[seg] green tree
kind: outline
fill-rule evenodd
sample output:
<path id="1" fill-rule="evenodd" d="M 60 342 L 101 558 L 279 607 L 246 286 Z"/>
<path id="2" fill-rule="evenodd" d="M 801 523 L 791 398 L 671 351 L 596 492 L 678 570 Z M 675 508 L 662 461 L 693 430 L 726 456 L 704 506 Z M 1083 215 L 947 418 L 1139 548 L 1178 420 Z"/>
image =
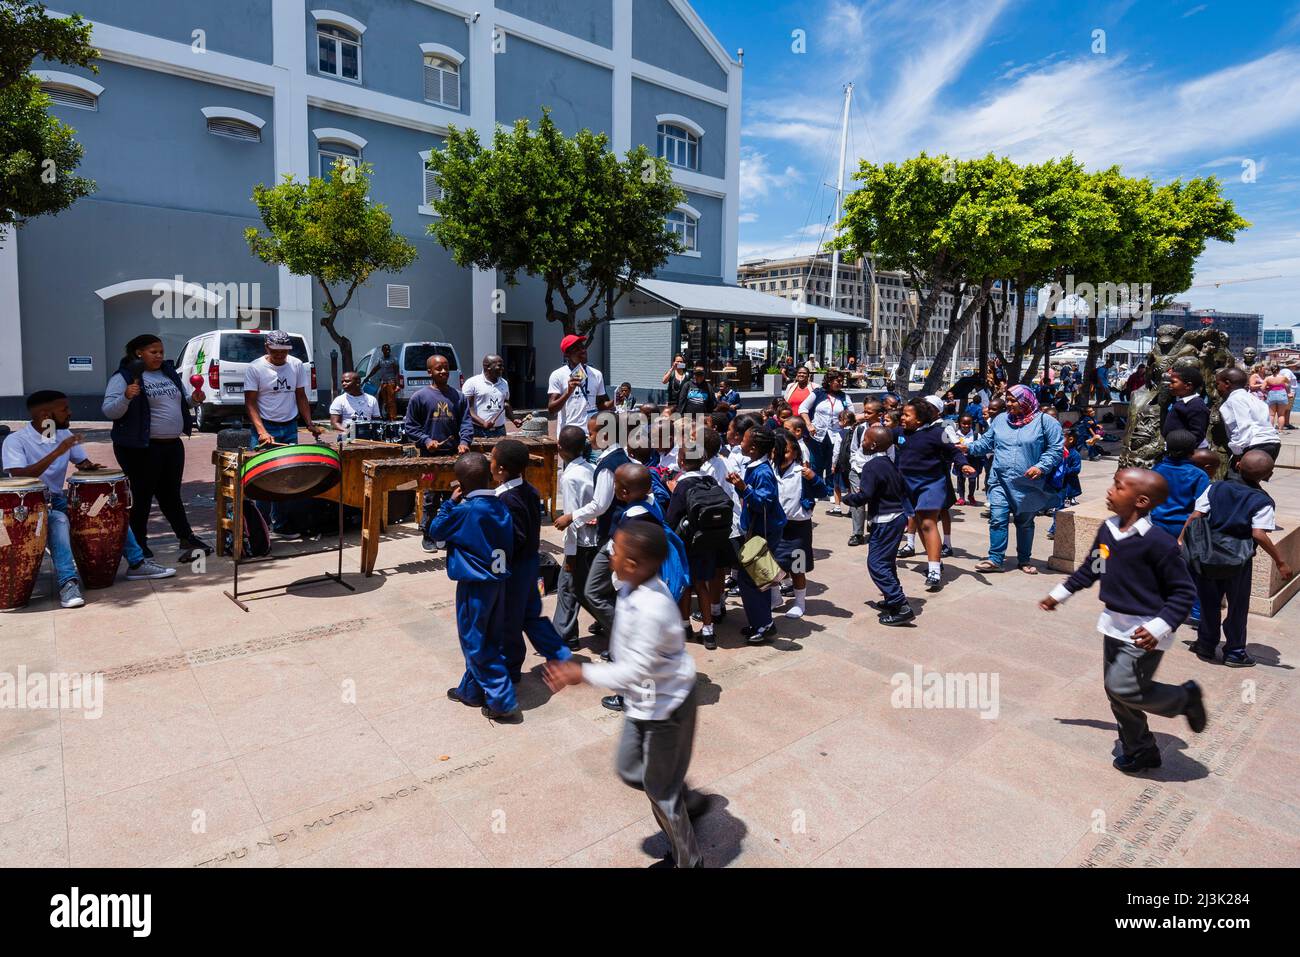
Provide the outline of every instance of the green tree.
<path id="1" fill-rule="evenodd" d="M 34 217 L 58 213 L 95 190 L 94 182 L 74 175 L 84 151 L 73 139 L 74 131 L 47 113 L 51 100 L 41 91 L 39 80 L 29 72 L 36 58 L 94 69 L 98 51 L 90 45 L 91 25 L 76 15 L 64 18 L 48 16 L 44 5 L 28 0 L 0 0 L 0 227 L 21 225 Z"/>
<path id="2" fill-rule="evenodd" d="M 428 167 L 437 174 L 441 195 L 433 204 L 440 218 L 428 231 L 462 266 L 498 271 L 508 285 L 517 285 L 520 273 L 545 281 L 546 320 L 561 323 L 566 334 L 589 334 L 612 317 L 615 305 L 640 280 L 665 264 L 670 254 L 681 251 L 679 240 L 665 229 L 665 218 L 685 197 L 674 184 L 667 163 L 640 146 L 620 160 L 608 148 L 608 137 L 583 130 L 571 138 L 562 135 L 545 109 L 535 131 L 521 118 L 512 129 L 497 128 L 491 148 L 484 148 L 475 130 L 450 129 L 444 149 L 432 151 Z"/>
<path id="3" fill-rule="evenodd" d="M 339 348 L 343 371 L 354 371 L 352 342 L 337 329 L 338 315 L 349 305 L 355 292 L 376 272 L 401 273 L 417 258 L 417 248 L 392 230 L 392 218 L 382 204 L 372 203 L 368 197 L 372 165 L 351 166 L 340 158 L 328 178 L 311 177 L 306 183 L 296 182 L 290 173 L 274 188 L 259 184 L 252 195 L 267 233 L 250 226 L 244 234 L 252 253 L 268 264 L 285 267 L 294 275 L 313 277 L 324 295 L 324 314 L 319 322 Z"/>

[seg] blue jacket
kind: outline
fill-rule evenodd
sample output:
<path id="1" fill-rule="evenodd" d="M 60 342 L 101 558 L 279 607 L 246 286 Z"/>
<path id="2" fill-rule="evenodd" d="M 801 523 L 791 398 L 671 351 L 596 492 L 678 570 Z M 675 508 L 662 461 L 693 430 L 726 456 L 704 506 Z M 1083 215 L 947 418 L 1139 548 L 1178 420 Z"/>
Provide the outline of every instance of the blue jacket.
<path id="1" fill-rule="evenodd" d="M 143 390 L 131 401 L 126 412 L 121 418 L 114 421 L 111 430 L 111 440 L 113 444 L 129 448 L 144 448 L 149 445 L 151 417 L 148 399 Z M 166 360 L 159 371 L 168 377 L 178 389 L 181 397 L 181 409 L 184 435 L 188 436 L 192 434 L 193 421 L 186 391 L 172 361 Z M 132 380 L 129 363 L 124 357 L 115 375 L 120 375 L 128 385 Z"/>
<path id="2" fill-rule="evenodd" d="M 656 502 L 651 499 L 627 504 L 614 522 L 613 532 L 617 532 L 619 527 L 629 521 L 642 520 L 655 521 L 663 528 L 668 544 L 668 553 L 661 567 L 659 574 L 675 600 L 679 600 L 689 582 L 689 560 L 684 544 L 679 536 L 668 526 L 663 513 Z"/>
<path id="3" fill-rule="evenodd" d="M 1169 495 L 1165 502 L 1153 509 L 1150 514 L 1152 523 L 1176 536 L 1180 535 L 1183 527 L 1194 510 L 1195 503 L 1211 482 L 1204 471 L 1187 460 L 1177 460 L 1166 457 L 1156 464 L 1154 471 L 1163 476 L 1169 486 Z"/>
<path id="4" fill-rule="evenodd" d="M 779 498 L 779 488 L 770 461 L 762 460 L 746 468 L 744 479 L 746 488 L 741 500 L 742 505 L 740 527 L 743 532 L 762 535 L 771 545 L 779 540 L 787 520 Z"/>
<path id="5" fill-rule="evenodd" d="M 479 493 L 472 493 L 457 504 L 448 499 L 430 523 L 427 533 L 434 540 L 448 543 L 447 571 L 450 580 L 470 582 L 502 582 L 509 578 L 509 560 L 514 548 L 513 524 L 507 504 L 487 489 Z"/>
<path id="6" fill-rule="evenodd" d="M 968 455 L 992 456 L 989 472 L 989 487 L 999 486 L 1007 498 L 1015 513 L 1036 512 L 1056 505 L 1057 496 L 1047 488 L 1048 477 L 1053 474 L 1064 458 L 1064 433 L 1059 422 L 1050 416 L 1040 413 L 1029 424 L 1018 427 L 1012 425 L 1008 414 L 1004 413 L 995 418 L 986 433 L 968 448 Z M 1027 478 L 1024 473 L 1036 465 L 1044 474 L 1037 480 Z"/>
<path id="7" fill-rule="evenodd" d="M 468 413 L 468 404 L 460 392 L 448 385 L 442 392 L 430 386 L 420 390 L 409 402 L 404 427 L 404 434 L 418 444 L 422 452 L 445 453 L 454 453 L 459 444 L 470 445 L 473 438 L 472 421 Z M 426 449 L 426 444 L 431 438 L 436 444 L 432 450 Z"/>

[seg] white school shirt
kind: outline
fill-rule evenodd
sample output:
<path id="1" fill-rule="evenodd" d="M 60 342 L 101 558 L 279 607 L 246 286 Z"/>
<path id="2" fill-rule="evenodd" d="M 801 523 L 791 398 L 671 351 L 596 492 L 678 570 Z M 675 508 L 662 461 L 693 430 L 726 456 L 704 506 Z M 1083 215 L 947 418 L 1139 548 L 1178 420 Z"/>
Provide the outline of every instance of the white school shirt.
<path id="1" fill-rule="evenodd" d="M 284 366 L 274 366 L 265 355 L 249 363 L 246 369 L 242 391 L 257 393 L 257 410 L 264 421 L 279 423 L 296 422 L 298 418 L 296 392 L 298 388 L 307 389 L 310 385 L 310 373 L 307 365 L 291 355 L 287 357 Z"/>
<path id="2" fill-rule="evenodd" d="M 596 474 L 594 480 L 594 490 L 591 500 L 579 507 L 570 511 L 574 523 L 586 524 L 594 521 L 607 512 L 614 498 L 614 470 L 607 469 Z M 602 451 L 597 463 L 621 447 L 615 444 Z"/>
<path id="3" fill-rule="evenodd" d="M 1276 531 L 1276 519 L 1275 508 L 1270 505 L 1264 505 L 1252 515 L 1252 528 L 1267 531 Z M 1215 483 L 1211 483 L 1195 502 L 1194 510 L 1208 516 L 1211 510 L 1209 495 L 1210 490 Z"/>
<path id="4" fill-rule="evenodd" d="M 367 421 L 381 418 L 380 409 L 377 398 L 365 392 L 357 397 L 345 392 L 337 397 L 330 405 L 329 414 L 339 416 L 342 424 L 346 425 L 353 421 Z"/>
<path id="5" fill-rule="evenodd" d="M 682 704 L 696 684 L 696 666 L 693 656 L 687 652 L 679 608 L 662 580 L 657 577 L 634 589 L 622 586 L 616 603 L 610 650 L 612 661 L 582 664 L 583 679 L 589 683 L 623 694 L 626 717 L 638 720 L 665 720 Z"/>
<path id="6" fill-rule="evenodd" d="M 1269 413 L 1265 402 L 1245 389 L 1234 390 L 1221 404 L 1220 413 L 1228 435 L 1228 448 L 1234 455 L 1241 455 L 1251 447 L 1280 441 L 1280 435 L 1269 423 Z"/>
<path id="7" fill-rule="evenodd" d="M 491 428 L 496 428 L 505 424 L 505 408 L 509 400 L 509 385 L 504 375 L 494 384 L 484 374 L 478 374 L 465 381 L 462 391 L 474 414 Z"/>
<path id="8" fill-rule="evenodd" d="M 25 427 L 8 435 L 3 444 L 2 466 L 4 470 L 32 466 L 51 453 L 55 447 L 73 434 L 67 429 L 57 429 L 53 437 L 48 439 L 29 422 Z M 70 462 L 81 463 L 89 458 L 82 445 L 75 445 L 52 462 L 39 478 L 50 492 L 63 495 L 66 476 Z"/>
<path id="9" fill-rule="evenodd" d="M 569 425 L 575 425 L 585 429 L 590 418 L 597 410 L 597 400 L 607 395 L 603 375 L 599 370 L 584 365 L 585 377 L 566 401 L 557 414 L 557 431 Z M 563 395 L 568 389 L 568 384 L 573 372 L 566 363 L 551 374 L 548 385 L 548 393 L 552 395 Z"/>
<path id="10" fill-rule="evenodd" d="M 595 471 L 592 465 L 584 459 L 578 457 L 565 466 L 560 478 L 562 499 L 572 513 L 591 503 L 595 490 Z M 576 555 L 579 547 L 592 547 L 597 544 L 598 530 L 592 522 L 579 523 L 575 520 L 565 531 L 564 552 L 566 556 Z"/>
<path id="11" fill-rule="evenodd" d="M 733 516 L 730 537 L 735 538 L 741 535 L 740 523 L 741 507 L 741 502 L 738 494 L 727 478 L 731 468 L 727 460 L 720 454 L 706 461 L 702 469 L 703 474 L 711 475 L 719 484 L 727 494 L 732 504 Z"/>
<path id="12" fill-rule="evenodd" d="M 801 506 L 803 478 L 802 473 L 805 462 L 792 462 L 786 470 L 777 475 L 779 501 L 789 521 L 802 521 L 812 518 L 812 511 Z"/>
<path id="13" fill-rule="evenodd" d="M 1135 645 L 1134 634 L 1139 627 L 1144 627 L 1158 642 L 1156 650 L 1164 651 L 1172 646 L 1177 628 L 1159 617 L 1149 619 L 1142 615 L 1123 614 L 1103 607 L 1097 622 L 1097 631 L 1105 636 Z M 1116 542 L 1122 541 L 1134 535 L 1144 536 L 1154 526 L 1148 517 L 1141 518 L 1126 531 L 1121 531 L 1119 517 L 1113 516 L 1106 521 Z M 1060 604 L 1065 603 L 1072 595 L 1062 583 L 1051 589 L 1050 596 Z"/>

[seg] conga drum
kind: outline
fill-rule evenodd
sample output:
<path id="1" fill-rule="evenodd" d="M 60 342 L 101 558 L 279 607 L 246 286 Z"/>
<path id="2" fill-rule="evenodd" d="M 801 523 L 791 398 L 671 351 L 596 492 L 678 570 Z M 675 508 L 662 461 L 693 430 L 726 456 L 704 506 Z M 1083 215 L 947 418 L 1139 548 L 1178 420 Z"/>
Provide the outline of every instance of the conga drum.
<path id="1" fill-rule="evenodd" d="M 69 476 L 67 490 L 68 513 L 72 550 L 82 583 L 86 589 L 107 588 L 113 584 L 123 553 L 131 503 L 131 493 L 126 475 L 122 471 L 105 469 Z"/>
<path id="2" fill-rule="evenodd" d="M 273 447 L 252 455 L 245 460 L 241 475 L 244 497 L 256 501 L 285 502 L 317 496 L 334 488 L 341 481 L 341 460 L 339 452 L 330 446 L 314 444 Z"/>
<path id="3" fill-rule="evenodd" d="M 21 607 L 28 603 L 40 570 L 47 538 L 48 509 L 45 486 L 38 478 L 0 478 L 0 609 L 6 610 Z"/>

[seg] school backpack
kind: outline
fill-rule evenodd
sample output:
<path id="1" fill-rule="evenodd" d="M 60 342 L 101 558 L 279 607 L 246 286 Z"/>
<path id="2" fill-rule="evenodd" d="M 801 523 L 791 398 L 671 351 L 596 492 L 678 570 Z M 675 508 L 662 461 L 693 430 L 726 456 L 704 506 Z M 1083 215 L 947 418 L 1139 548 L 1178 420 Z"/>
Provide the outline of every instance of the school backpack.
<path id="1" fill-rule="evenodd" d="M 1253 539 L 1233 537 L 1213 528 L 1207 518 L 1203 516 L 1189 523 L 1184 536 L 1184 549 L 1187 560 L 1193 572 L 1202 578 L 1213 579 L 1225 579 L 1235 577 L 1254 557 L 1256 545 Z"/>
<path id="2" fill-rule="evenodd" d="M 271 543 L 270 532 L 265 519 L 253 500 L 244 500 L 243 508 L 241 561 L 251 559 L 265 557 L 271 553 Z M 228 531 L 225 535 L 225 548 L 227 554 L 233 554 L 233 539 Z"/>
<path id="3" fill-rule="evenodd" d="M 690 552 L 703 553 L 721 548 L 729 542 L 733 521 L 733 506 L 730 498 L 713 476 L 705 475 L 689 479 L 686 491 L 687 511 L 675 531 Z"/>

